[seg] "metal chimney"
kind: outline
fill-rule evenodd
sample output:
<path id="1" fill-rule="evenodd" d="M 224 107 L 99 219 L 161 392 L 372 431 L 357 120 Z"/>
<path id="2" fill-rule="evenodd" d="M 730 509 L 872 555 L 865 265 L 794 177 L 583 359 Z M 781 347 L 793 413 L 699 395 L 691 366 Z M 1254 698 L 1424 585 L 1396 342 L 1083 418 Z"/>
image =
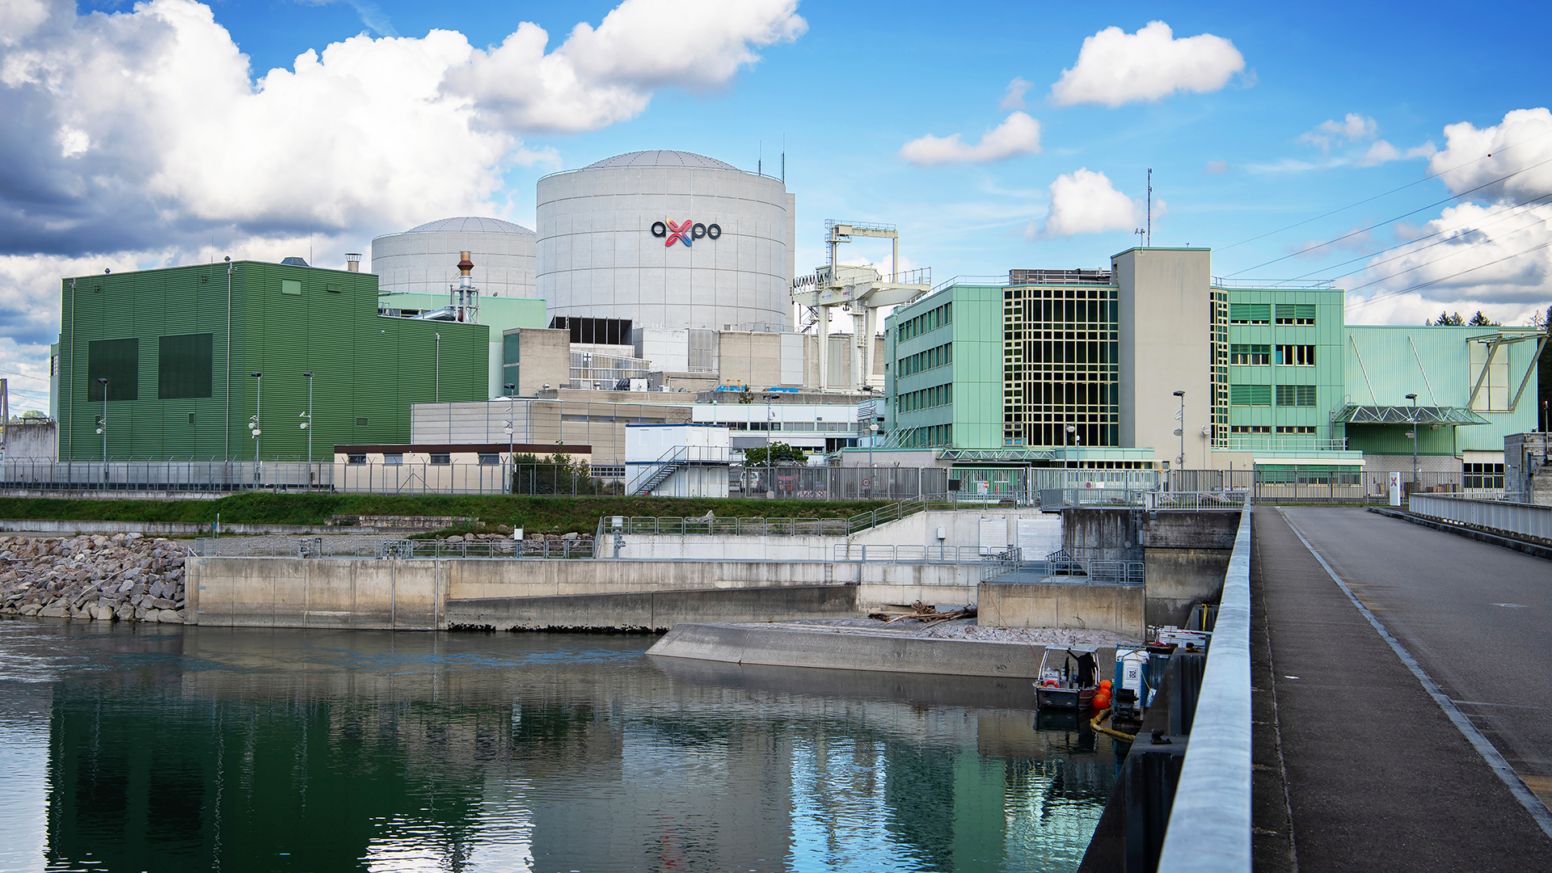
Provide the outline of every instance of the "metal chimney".
<path id="1" fill-rule="evenodd" d="M 348 253 L 345 255 L 347 262 L 346 270 L 350 272 L 359 272 L 359 268 L 361 253 Z"/>

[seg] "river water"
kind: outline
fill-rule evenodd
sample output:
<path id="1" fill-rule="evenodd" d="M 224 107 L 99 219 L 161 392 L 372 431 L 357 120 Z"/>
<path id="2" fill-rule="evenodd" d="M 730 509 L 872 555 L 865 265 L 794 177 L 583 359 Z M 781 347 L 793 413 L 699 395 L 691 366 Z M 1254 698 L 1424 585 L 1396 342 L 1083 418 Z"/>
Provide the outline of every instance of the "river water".
<path id="1" fill-rule="evenodd" d="M 643 654 L 656 637 L 275 630 L 0 620 L 0 870 L 139 871 L 776 871 L 1075 870 L 1116 776 L 1112 742 L 1070 729 L 1034 730 L 1028 682 L 749 667 L 653 658 Z"/>

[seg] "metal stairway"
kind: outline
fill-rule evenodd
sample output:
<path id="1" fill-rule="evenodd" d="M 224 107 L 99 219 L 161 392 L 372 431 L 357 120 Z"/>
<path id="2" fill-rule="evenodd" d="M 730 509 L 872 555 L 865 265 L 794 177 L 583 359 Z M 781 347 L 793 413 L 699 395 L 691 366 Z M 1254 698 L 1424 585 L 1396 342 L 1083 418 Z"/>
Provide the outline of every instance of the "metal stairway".
<path id="1" fill-rule="evenodd" d="M 650 494 L 652 490 L 666 482 L 673 474 L 689 465 L 687 446 L 679 446 L 669 450 L 655 462 L 655 468 L 652 473 L 637 482 L 628 496 L 637 496 Z"/>

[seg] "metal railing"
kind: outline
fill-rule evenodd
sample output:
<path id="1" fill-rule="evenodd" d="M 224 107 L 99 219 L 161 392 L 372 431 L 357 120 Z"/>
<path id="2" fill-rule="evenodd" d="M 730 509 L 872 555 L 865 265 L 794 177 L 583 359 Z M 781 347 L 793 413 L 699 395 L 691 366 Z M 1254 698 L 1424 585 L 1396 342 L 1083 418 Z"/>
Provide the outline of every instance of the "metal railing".
<path id="1" fill-rule="evenodd" d="M 359 538 L 318 537 L 281 541 L 270 538 L 220 537 L 196 539 L 191 551 L 198 557 L 270 557 L 410 559 L 552 559 L 591 558 L 594 553 L 593 541 L 584 537 L 571 539 L 491 540 L 455 543 L 439 540 L 381 540 L 366 543 Z"/>
<path id="2" fill-rule="evenodd" d="M 1252 868 L 1252 771 L 1250 617 L 1251 506 L 1247 504 L 1242 513 L 1223 589 L 1194 716 L 1190 722 L 1190 739 L 1178 781 L 1157 869 L 1158 873 L 1248 873 Z"/>
<path id="3" fill-rule="evenodd" d="M 1111 489 L 1055 489 L 1042 491 L 1040 503 L 1043 508 L 1092 506 L 1138 507 L 1148 509 L 1213 510 L 1237 510 L 1243 507 L 1249 498 L 1249 491 L 1228 490 L 1204 492 L 1192 491 L 1146 491 Z"/>
<path id="4" fill-rule="evenodd" d="M 1322 439 L 1306 436 L 1275 436 L 1233 435 L 1214 443 L 1215 448 L 1233 451 L 1344 451 L 1348 448 L 1346 438 Z"/>
<path id="5" fill-rule="evenodd" d="M 710 514 L 699 517 L 621 517 L 619 531 L 626 535 L 683 536 L 810 536 L 845 537 L 931 509 L 953 509 L 958 504 L 950 499 L 920 497 L 890 504 L 881 508 L 847 518 L 798 518 L 720 517 Z M 602 516 L 599 521 L 595 536 L 600 537 L 615 532 L 613 516 Z"/>
<path id="6" fill-rule="evenodd" d="M 983 563 L 1000 554 L 987 547 L 973 546 L 958 546 L 836 543 L 832 547 L 831 561 L 853 563 Z"/>
<path id="7" fill-rule="evenodd" d="M 1481 500 L 1467 498 L 1413 493 L 1409 499 L 1409 510 L 1416 515 L 1452 524 L 1552 542 L 1552 506 L 1520 502 Z"/>

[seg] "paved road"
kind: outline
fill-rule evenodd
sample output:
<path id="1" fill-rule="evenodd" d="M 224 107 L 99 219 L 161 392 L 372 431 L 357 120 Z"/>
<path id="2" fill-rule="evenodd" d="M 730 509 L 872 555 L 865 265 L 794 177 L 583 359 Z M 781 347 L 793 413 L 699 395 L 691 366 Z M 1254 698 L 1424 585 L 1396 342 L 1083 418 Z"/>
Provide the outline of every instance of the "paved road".
<path id="1" fill-rule="evenodd" d="M 1547 595 L 1538 589 L 1552 584 L 1552 564 L 1354 509 L 1265 509 L 1256 509 L 1252 569 L 1252 667 L 1256 721 L 1255 760 L 1256 865 L 1258 870 L 1552 870 L 1552 840 L 1298 538 L 1290 520 L 1422 665 L 1474 719 L 1530 781 L 1545 770 L 1544 742 L 1552 726 L 1547 707 L 1545 669 L 1552 665 L 1552 627 L 1547 627 Z M 1511 669 L 1510 658 L 1527 658 L 1526 670 Z M 1493 603 L 1524 603 L 1522 610 Z"/>
<path id="2" fill-rule="evenodd" d="M 1358 509 L 1287 508 L 1284 514 L 1468 717 L 1543 801 L 1552 807 L 1552 562 Z"/>

